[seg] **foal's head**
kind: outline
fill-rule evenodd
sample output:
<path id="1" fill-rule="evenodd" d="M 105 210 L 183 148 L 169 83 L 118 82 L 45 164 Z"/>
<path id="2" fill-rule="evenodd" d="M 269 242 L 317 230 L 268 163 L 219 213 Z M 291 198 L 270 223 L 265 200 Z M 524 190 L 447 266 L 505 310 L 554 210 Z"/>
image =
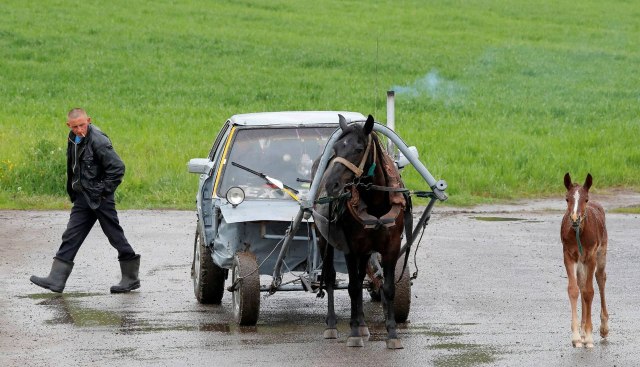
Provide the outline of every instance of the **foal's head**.
<path id="1" fill-rule="evenodd" d="M 328 194 L 332 196 L 336 196 L 342 193 L 346 184 L 363 174 L 357 170 L 362 169 L 366 170 L 369 167 L 364 165 L 368 154 L 372 148 L 367 148 L 372 144 L 372 132 L 374 124 L 374 118 L 369 115 L 364 125 L 358 124 L 347 125 L 346 119 L 341 115 L 339 115 L 339 122 L 342 132 L 339 138 L 333 146 L 335 157 L 330 170 L 326 173 L 326 189 Z"/>
<path id="2" fill-rule="evenodd" d="M 583 185 L 582 186 L 576 183 L 572 183 L 571 178 L 569 173 L 566 173 L 564 177 L 564 183 L 567 190 L 566 197 L 567 207 L 567 211 L 574 227 L 579 226 L 581 222 L 586 216 L 587 204 L 589 200 L 589 190 L 592 184 L 592 176 L 588 173 Z"/>

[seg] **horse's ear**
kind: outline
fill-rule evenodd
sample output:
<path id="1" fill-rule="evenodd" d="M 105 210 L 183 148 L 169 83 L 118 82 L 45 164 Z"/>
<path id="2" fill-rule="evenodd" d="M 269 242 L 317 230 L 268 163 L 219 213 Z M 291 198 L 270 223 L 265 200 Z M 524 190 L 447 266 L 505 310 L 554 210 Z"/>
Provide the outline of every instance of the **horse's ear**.
<path id="1" fill-rule="evenodd" d="M 570 174 L 567 172 L 564 177 L 564 184 L 568 191 L 572 186 L 572 184 Z"/>
<path id="2" fill-rule="evenodd" d="M 588 173 L 583 186 L 585 189 L 586 190 L 588 191 L 592 185 L 592 177 L 590 173 Z"/>
<path id="3" fill-rule="evenodd" d="M 372 115 L 368 115 L 368 117 L 365 123 L 364 127 L 364 131 L 365 135 L 366 135 L 370 134 L 373 129 L 374 123 L 374 119 Z"/>
<path id="4" fill-rule="evenodd" d="M 339 119 L 339 123 L 340 127 L 343 132 L 347 130 L 347 122 L 345 118 L 340 114 L 338 114 Z"/>

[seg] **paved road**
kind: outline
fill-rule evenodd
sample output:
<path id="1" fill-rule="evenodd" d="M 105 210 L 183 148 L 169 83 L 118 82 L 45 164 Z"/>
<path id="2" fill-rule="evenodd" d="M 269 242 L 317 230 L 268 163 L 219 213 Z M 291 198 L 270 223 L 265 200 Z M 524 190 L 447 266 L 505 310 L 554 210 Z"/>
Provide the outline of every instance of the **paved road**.
<path id="1" fill-rule="evenodd" d="M 559 238 L 559 225 L 564 202 L 560 201 L 536 201 L 507 206 L 488 206 L 465 210 L 437 206 L 416 256 L 419 274 L 413 285 L 410 320 L 399 329 L 406 349 L 394 351 L 385 350 L 383 319 L 379 303 L 365 302 L 372 336 L 363 348 L 347 348 L 345 342 L 349 311 L 347 291 L 337 292 L 340 339 L 332 341 L 323 340 L 325 301 L 303 292 L 281 292 L 263 299 L 258 326 L 242 329 L 232 322 L 230 298 L 227 293 L 221 306 L 198 305 L 193 295 L 190 274 L 195 213 L 179 211 L 123 211 L 120 218 L 131 243 L 142 254 L 141 289 L 126 295 L 109 295 L 109 287 L 118 281 L 119 271 L 115 253 L 99 230 L 92 232 L 76 259 L 76 265 L 62 296 L 42 291 L 27 280 L 31 274 L 46 275 L 69 214 L 62 211 L 0 211 L 0 366 L 94 365 L 99 366 L 173 366 L 196 365 L 241 366 L 325 366 L 348 365 L 404 366 L 579 366 L 638 366 L 640 359 L 638 344 L 640 340 L 640 243 L 640 215 L 608 213 L 609 240 L 607 296 L 610 314 L 610 336 L 606 341 L 595 335 L 596 346 L 591 350 L 570 347 L 570 312 Z M 640 204 L 640 196 L 629 192 L 601 198 L 607 208 Z M 597 295 L 593 313 L 600 314 Z M 599 318 L 595 316 L 595 331 L 599 326 Z"/>

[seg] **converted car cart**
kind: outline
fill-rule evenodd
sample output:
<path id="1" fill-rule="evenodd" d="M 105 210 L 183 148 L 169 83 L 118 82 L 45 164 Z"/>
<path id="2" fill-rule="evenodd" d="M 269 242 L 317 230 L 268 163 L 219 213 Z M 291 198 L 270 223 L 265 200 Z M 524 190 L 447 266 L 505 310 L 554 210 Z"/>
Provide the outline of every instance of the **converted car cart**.
<path id="1" fill-rule="evenodd" d="M 234 115 L 224 124 L 214 142 L 207 158 L 193 158 L 188 163 L 189 172 L 200 174 L 196 202 L 197 219 L 194 243 L 194 252 L 191 272 L 196 300 L 201 303 L 220 304 L 225 290 L 231 291 L 235 320 L 242 325 L 253 325 L 259 320 L 260 292 L 295 291 L 318 292 L 322 264 L 310 210 L 319 185 L 319 180 L 311 180 L 312 166 L 315 159 L 320 158 L 316 177 L 321 177 L 329 161 L 333 144 L 339 135 L 338 114 L 353 122 L 364 121 L 366 117 L 357 112 L 313 111 L 309 112 L 270 112 Z M 429 202 L 413 232 L 417 232 L 426 225 L 435 200 L 446 200 L 444 181 L 436 181 L 417 158 L 417 153 L 408 147 L 391 129 L 376 123 L 374 130 L 385 137 L 399 149 L 397 163 L 400 167 L 411 163 L 429 185 L 429 191 L 417 191 L 415 195 L 430 198 Z M 397 321 L 405 322 L 409 314 L 411 281 L 403 261 L 398 261 L 395 278 L 401 280 L 397 287 L 399 296 L 395 299 Z M 379 286 L 375 279 L 366 279 L 365 284 L 374 300 L 379 298 Z M 346 273 L 343 254 L 336 250 L 335 260 L 336 272 Z M 401 254 L 408 256 L 412 240 L 416 235 L 408 236 Z M 372 274 L 380 274 L 375 255 L 371 259 Z M 349 284 L 341 279 L 335 289 L 346 289 Z M 261 282 L 261 276 L 271 276 L 271 283 Z"/>

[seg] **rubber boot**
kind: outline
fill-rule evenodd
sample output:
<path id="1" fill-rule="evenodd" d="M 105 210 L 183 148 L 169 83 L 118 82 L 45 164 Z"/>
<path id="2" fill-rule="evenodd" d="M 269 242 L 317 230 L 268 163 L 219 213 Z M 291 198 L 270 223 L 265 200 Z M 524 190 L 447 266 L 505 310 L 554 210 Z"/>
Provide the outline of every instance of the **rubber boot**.
<path id="1" fill-rule="evenodd" d="M 65 287 L 68 278 L 73 268 L 74 263 L 54 257 L 54 260 L 51 269 L 50 274 L 46 277 L 31 276 L 30 281 L 35 284 L 43 288 L 48 289 L 54 292 L 61 293 Z"/>
<path id="2" fill-rule="evenodd" d="M 119 284 L 115 285 L 110 288 L 111 293 L 124 293 L 129 292 L 140 287 L 140 281 L 138 277 L 139 273 L 140 259 L 139 253 L 135 258 L 125 261 L 120 261 L 120 265 L 122 276 L 122 278 Z"/>

